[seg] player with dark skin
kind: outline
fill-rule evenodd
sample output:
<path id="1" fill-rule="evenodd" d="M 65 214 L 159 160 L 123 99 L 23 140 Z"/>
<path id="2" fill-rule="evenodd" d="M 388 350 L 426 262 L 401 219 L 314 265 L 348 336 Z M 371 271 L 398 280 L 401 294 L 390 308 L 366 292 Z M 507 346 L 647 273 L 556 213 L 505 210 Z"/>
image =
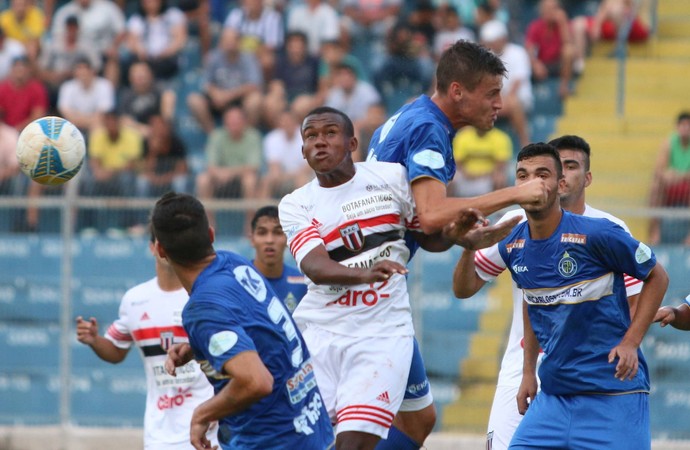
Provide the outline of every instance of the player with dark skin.
<path id="1" fill-rule="evenodd" d="M 654 322 L 658 322 L 662 328 L 670 324 L 674 328 L 686 331 L 690 331 L 690 304 L 684 303 L 678 306 L 662 306 L 657 312 L 654 318 Z"/>

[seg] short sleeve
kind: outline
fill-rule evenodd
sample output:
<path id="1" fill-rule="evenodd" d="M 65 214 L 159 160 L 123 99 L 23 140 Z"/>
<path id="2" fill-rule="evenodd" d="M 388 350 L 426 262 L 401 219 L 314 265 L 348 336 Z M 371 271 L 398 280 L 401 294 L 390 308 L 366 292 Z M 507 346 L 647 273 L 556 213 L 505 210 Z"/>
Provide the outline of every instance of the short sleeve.
<path id="1" fill-rule="evenodd" d="M 117 347 L 123 349 L 129 349 L 133 344 L 133 339 L 128 321 L 129 321 L 128 306 L 128 302 L 123 297 L 119 310 L 119 317 L 110 325 L 105 334 L 104 337 L 113 343 Z"/>
<path id="2" fill-rule="evenodd" d="M 440 125 L 436 125 L 431 123 L 427 123 L 415 128 L 409 142 L 409 150 L 406 156 L 407 160 L 405 164 L 408 169 L 408 177 L 410 181 L 423 177 L 428 177 L 436 179 L 447 185 L 452 179 L 453 174 L 449 173 L 447 166 L 448 159 L 452 159 L 452 147 L 448 141 L 448 137 Z"/>
<path id="3" fill-rule="evenodd" d="M 300 204 L 294 193 L 284 197 L 279 205 L 279 218 L 282 227 L 287 236 L 289 249 L 301 271 L 301 261 L 310 251 L 320 245 L 325 245 L 320 235 Z"/>
<path id="4" fill-rule="evenodd" d="M 600 219 L 605 225 L 600 228 L 593 242 L 593 249 L 606 266 L 615 272 L 625 274 L 639 280 L 645 280 L 656 264 L 656 258 L 651 248 L 635 239 L 620 226 L 605 219 Z"/>

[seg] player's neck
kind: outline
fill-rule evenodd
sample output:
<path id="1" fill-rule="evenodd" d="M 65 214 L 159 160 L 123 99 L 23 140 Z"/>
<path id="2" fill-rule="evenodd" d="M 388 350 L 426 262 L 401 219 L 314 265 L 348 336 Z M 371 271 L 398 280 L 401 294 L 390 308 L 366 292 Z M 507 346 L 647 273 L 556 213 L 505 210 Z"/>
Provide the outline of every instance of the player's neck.
<path id="1" fill-rule="evenodd" d="M 182 265 L 170 262 L 172 267 L 173 267 L 174 271 L 182 285 L 188 293 L 191 293 L 191 288 L 199 275 L 207 266 L 211 264 L 216 257 L 215 252 L 201 260 L 191 265 Z"/>
<path id="2" fill-rule="evenodd" d="M 583 215 L 585 211 L 586 207 L 585 200 L 583 196 L 574 202 L 569 202 L 567 203 L 561 202 L 561 207 L 565 210 L 578 215 Z"/>
<path id="3" fill-rule="evenodd" d="M 563 211 L 559 205 L 555 205 L 555 206 L 545 211 L 531 212 L 527 212 L 528 221 L 530 233 L 530 238 L 534 240 L 540 240 L 550 238 L 558 227 L 560 223 L 563 213 Z"/>
<path id="4" fill-rule="evenodd" d="M 268 264 L 261 261 L 255 260 L 254 264 L 258 271 L 267 278 L 275 279 L 281 277 L 283 272 L 283 263 L 277 264 Z"/>
<path id="5" fill-rule="evenodd" d="M 448 97 L 440 95 L 437 91 L 432 95 L 431 100 L 446 116 L 451 123 L 454 129 L 457 130 L 464 126 L 468 124 L 466 121 L 460 120 L 454 115 L 452 105 L 450 105 L 450 100 Z"/>

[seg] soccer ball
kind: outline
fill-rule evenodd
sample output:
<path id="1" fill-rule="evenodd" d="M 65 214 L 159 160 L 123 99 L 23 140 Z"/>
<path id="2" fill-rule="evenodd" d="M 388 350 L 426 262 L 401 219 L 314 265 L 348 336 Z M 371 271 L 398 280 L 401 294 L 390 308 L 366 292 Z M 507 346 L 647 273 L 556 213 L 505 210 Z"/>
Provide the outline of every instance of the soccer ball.
<path id="1" fill-rule="evenodd" d="M 36 120 L 28 124 L 22 131 L 19 136 L 16 148 L 16 155 L 21 169 L 25 174 L 38 183 L 46 185 L 60 185 L 73 178 L 79 171 L 84 162 L 86 150 L 84 138 L 78 128 L 70 122 L 60 117 L 48 116 Z"/>

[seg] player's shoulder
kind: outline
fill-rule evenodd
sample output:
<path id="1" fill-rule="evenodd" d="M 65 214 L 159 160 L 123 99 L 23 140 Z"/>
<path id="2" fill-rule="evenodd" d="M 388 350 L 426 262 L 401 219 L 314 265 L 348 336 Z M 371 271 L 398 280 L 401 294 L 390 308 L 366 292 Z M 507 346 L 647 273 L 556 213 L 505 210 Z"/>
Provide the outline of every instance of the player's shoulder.
<path id="1" fill-rule="evenodd" d="M 371 161 L 355 163 L 357 170 L 361 170 L 370 174 L 385 177 L 392 177 L 399 178 L 400 176 L 407 177 L 407 169 L 402 164 L 395 162 L 378 161 L 374 160 Z"/>
<path id="2" fill-rule="evenodd" d="M 154 294 L 160 290 L 156 277 L 153 278 L 132 287 L 126 291 L 122 299 L 123 304 L 131 303 L 140 299 L 148 299 Z"/>
<path id="3" fill-rule="evenodd" d="M 497 223 L 505 222 L 506 221 L 511 219 L 515 217 L 521 216 L 522 217 L 522 221 L 526 221 L 526 214 L 523 208 L 516 208 L 516 209 L 512 209 L 505 212 L 498 221 Z"/>
<path id="4" fill-rule="evenodd" d="M 583 216 L 601 219 L 606 219 L 623 228 L 624 228 L 627 232 L 628 228 L 624 221 L 617 217 L 611 214 L 601 210 L 594 208 L 589 205 L 585 205 L 585 210 Z"/>
<path id="5" fill-rule="evenodd" d="M 285 195 L 280 201 L 278 206 L 279 210 L 289 208 L 289 209 L 298 207 L 298 205 L 311 198 L 314 184 L 319 182 L 315 179 Z"/>

